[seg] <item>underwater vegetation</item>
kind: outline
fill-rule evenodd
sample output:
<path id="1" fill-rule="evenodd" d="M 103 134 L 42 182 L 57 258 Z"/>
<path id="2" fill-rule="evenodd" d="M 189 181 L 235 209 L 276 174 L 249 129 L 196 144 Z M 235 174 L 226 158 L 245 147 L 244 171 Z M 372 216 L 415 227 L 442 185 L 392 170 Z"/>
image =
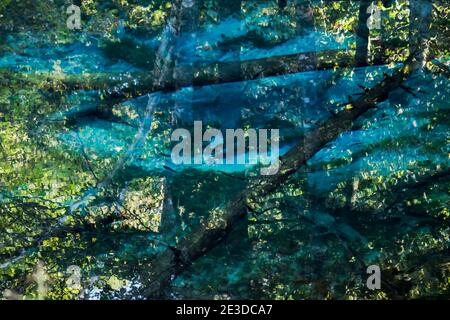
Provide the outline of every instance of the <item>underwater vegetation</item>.
<path id="1" fill-rule="evenodd" d="M 450 299 L 450 5 L 448 1 L 410 0 L 351 1 L 297 0 L 202 0 L 20 1 L 1 0 L 0 5 L 0 293 L 4 299 Z M 245 161 L 271 151 L 266 163 Z M 183 161 L 174 161 L 174 150 L 181 151 Z M 203 161 L 202 153 L 211 155 L 217 161 Z M 276 164 L 276 171 L 265 170 L 267 164 Z M 200 121 L 204 130 L 195 128 Z"/>

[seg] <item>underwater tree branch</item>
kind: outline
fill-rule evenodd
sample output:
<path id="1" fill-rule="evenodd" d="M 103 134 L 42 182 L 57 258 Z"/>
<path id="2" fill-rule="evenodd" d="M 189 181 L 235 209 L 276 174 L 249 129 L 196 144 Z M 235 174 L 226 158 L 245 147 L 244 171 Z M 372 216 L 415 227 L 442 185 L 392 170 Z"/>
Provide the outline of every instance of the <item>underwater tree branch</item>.
<path id="1" fill-rule="evenodd" d="M 237 195 L 224 209 L 220 220 L 213 225 L 207 224 L 202 225 L 190 233 L 181 240 L 176 248 L 168 248 L 153 258 L 141 275 L 144 286 L 143 295 L 149 298 L 159 297 L 163 295 L 164 290 L 171 280 L 183 271 L 188 266 L 223 241 L 226 237 L 239 223 L 247 214 L 248 210 L 257 199 L 269 194 L 283 184 L 311 158 L 327 144 L 335 139 L 342 133 L 351 129 L 354 121 L 366 112 L 387 99 L 390 92 L 398 87 L 418 68 L 417 64 L 412 64 L 409 58 L 407 63 L 391 75 L 386 75 L 382 81 L 372 88 L 368 90 L 356 100 L 349 102 L 349 107 L 342 111 L 305 135 L 304 139 L 280 159 L 280 167 L 279 174 L 259 179 L 255 184 L 248 187 Z"/>

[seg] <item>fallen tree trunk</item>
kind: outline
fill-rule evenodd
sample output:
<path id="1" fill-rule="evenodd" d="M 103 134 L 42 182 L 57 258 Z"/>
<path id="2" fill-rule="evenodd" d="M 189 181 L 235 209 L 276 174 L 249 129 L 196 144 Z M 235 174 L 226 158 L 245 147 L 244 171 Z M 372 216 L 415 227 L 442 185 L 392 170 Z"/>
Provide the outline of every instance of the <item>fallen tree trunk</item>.
<path id="1" fill-rule="evenodd" d="M 236 196 L 224 209 L 219 221 L 211 221 L 198 227 L 187 235 L 179 242 L 177 247 L 169 247 L 154 257 L 146 269 L 140 275 L 144 286 L 143 295 L 148 298 L 159 297 L 163 295 L 164 289 L 170 282 L 174 278 L 195 261 L 223 241 L 226 237 L 246 215 L 251 208 L 252 203 L 274 191 L 284 183 L 310 159 L 328 143 L 334 140 L 342 133 L 351 129 L 354 121 L 367 111 L 373 108 L 379 103 L 387 99 L 391 91 L 399 87 L 409 76 L 413 72 L 423 66 L 417 63 L 416 56 L 411 55 L 403 68 L 399 69 L 392 76 L 386 75 L 384 80 L 371 89 L 366 90 L 362 96 L 354 101 L 350 101 L 344 110 L 321 125 L 306 134 L 302 140 L 280 159 L 280 169 L 277 175 L 266 178 L 261 178 Z M 425 40 L 418 42 L 416 50 L 420 52 Z"/>
<path id="2" fill-rule="evenodd" d="M 238 62 L 240 72 L 236 72 L 237 61 L 211 63 L 213 64 L 189 66 L 177 66 L 170 75 L 162 81 L 156 81 L 153 74 L 136 73 L 107 77 L 101 74 L 93 75 L 87 75 L 82 77 L 69 75 L 63 77 L 59 76 L 55 78 L 50 74 L 42 75 L 45 81 L 38 85 L 43 89 L 48 90 L 100 90 L 102 98 L 106 100 L 106 104 L 93 105 L 88 108 L 79 108 L 66 111 L 51 116 L 50 120 L 60 120 L 73 121 L 79 118 L 94 115 L 111 119 L 111 105 L 146 94 L 157 92 L 174 92 L 186 87 L 199 87 L 211 85 L 254 80 L 261 78 L 284 75 L 316 70 L 329 70 L 337 67 L 342 68 L 355 66 L 352 54 L 345 50 L 328 50 L 320 52 L 312 52 L 243 61 Z M 25 75 L 23 80 L 33 83 L 34 75 Z"/>
<path id="3" fill-rule="evenodd" d="M 242 69 L 241 73 L 234 72 L 236 61 L 218 62 L 207 64 L 197 64 L 193 66 L 177 66 L 172 76 L 159 83 L 155 79 L 153 73 L 139 73 L 119 74 L 115 76 L 104 74 L 66 75 L 68 74 L 57 75 L 50 73 L 24 74 L 20 78 L 25 82 L 36 84 L 42 89 L 58 91 L 65 90 L 103 90 L 105 98 L 128 99 L 145 94 L 159 91 L 168 92 L 177 90 L 183 87 L 192 86 L 196 87 L 233 82 L 238 82 L 307 71 L 349 67 L 354 65 L 351 51 L 341 50 L 328 50 L 317 52 L 309 52 L 243 61 L 239 61 Z M 217 70 L 221 70 L 220 74 Z"/>
<path id="4" fill-rule="evenodd" d="M 155 257 L 141 275 L 144 286 L 143 295 L 149 298 L 160 297 L 163 293 L 164 289 L 175 276 L 181 273 L 184 269 L 217 245 L 227 236 L 246 215 L 254 202 L 276 190 L 282 184 L 328 143 L 332 141 L 342 133 L 351 129 L 354 121 L 364 113 L 374 107 L 378 103 L 386 100 L 390 92 L 399 87 L 414 69 L 408 63 L 405 67 L 398 70 L 391 76 L 386 76 L 384 80 L 374 87 L 367 90 L 358 100 L 349 102 L 346 109 L 305 135 L 304 139 L 280 159 L 280 169 L 277 175 L 259 179 L 254 183 L 236 196 L 224 209 L 220 220 L 212 221 L 202 225 L 182 239 L 176 248 L 169 247 Z"/>

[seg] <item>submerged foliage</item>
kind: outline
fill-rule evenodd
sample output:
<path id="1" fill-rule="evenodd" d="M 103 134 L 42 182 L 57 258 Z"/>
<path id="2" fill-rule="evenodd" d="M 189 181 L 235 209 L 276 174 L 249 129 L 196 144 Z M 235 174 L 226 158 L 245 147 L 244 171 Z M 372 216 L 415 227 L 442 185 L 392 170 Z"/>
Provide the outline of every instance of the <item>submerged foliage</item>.
<path id="1" fill-rule="evenodd" d="M 202 237 L 194 232 L 200 226 L 209 229 L 221 228 L 230 203 L 245 190 L 253 190 L 265 182 L 258 177 L 258 168 L 247 166 L 174 166 L 170 160 L 172 130 L 182 127 L 192 131 L 194 119 L 211 128 L 279 128 L 282 155 L 309 136 L 310 132 L 339 114 L 355 109 L 354 102 L 404 66 L 422 43 L 426 41 L 426 62 L 401 84 L 376 100 L 376 107 L 359 116 L 351 129 L 326 143 L 282 184 L 269 193 L 248 197 L 248 210 L 224 240 L 178 268 L 175 278 L 157 293 L 164 298 L 265 299 L 381 299 L 448 298 L 450 290 L 449 77 L 449 3 L 434 0 L 425 32 L 417 34 L 418 22 L 412 23 L 417 4 L 426 5 L 426 0 L 372 1 L 380 8 L 381 28 L 368 32 L 366 61 L 357 61 L 361 32 L 360 1 L 261 1 L 210 0 L 182 1 L 148 0 L 80 1 L 82 30 L 70 30 L 66 25 L 66 8 L 72 1 L 1 1 L 0 5 L 0 289 L 6 299 L 145 299 L 147 284 L 152 282 L 152 268 L 168 249 L 175 251 L 187 237 Z M 381 290 L 368 290 L 366 268 L 378 264 L 383 272 Z"/>

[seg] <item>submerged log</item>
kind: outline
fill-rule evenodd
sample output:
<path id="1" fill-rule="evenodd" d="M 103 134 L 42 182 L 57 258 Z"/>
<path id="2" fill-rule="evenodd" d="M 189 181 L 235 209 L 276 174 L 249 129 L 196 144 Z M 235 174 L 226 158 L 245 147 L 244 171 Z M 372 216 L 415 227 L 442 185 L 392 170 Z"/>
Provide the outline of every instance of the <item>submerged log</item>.
<path id="1" fill-rule="evenodd" d="M 181 273 L 189 265 L 223 241 L 227 236 L 252 209 L 251 205 L 258 199 L 271 193 L 284 183 L 310 159 L 328 143 L 334 140 L 342 133 L 351 129 L 354 121 L 367 111 L 375 107 L 378 103 L 386 100 L 390 92 L 401 85 L 414 69 L 408 63 L 405 67 L 398 70 L 391 76 L 386 76 L 384 80 L 374 87 L 368 90 L 358 99 L 349 103 L 346 109 L 305 135 L 304 139 L 295 146 L 284 156 L 280 160 L 280 169 L 277 175 L 257 179 L 248 187 L 234 198 L 224 209 L 219 221 L 214 221 L 202 225 L 182 239 L 176 248 L 170 247 L 156 256 L 141 274 L 144 285 L 143 295 L 149 298 L 159 297 L 163 295 L 164 289 L 174 277 Z"/>
<path id="2" fill-rule="evenodd" d="M 242 220 L 252 208 L 252 203 L 274 191 L 284 183 L 318 152 L 342 133 L 351 129 L 354 121 L 363 114 L 388 98 L 390 92 L 397 88 L 415 71 L 421 67 L 415 60 L 415 56 L 410 56 L 404 66 L 396 71 L 391 75 L 386 75 L 382 81 L 372 88 L 367 90 L 356 100 L 350 101 L 344 110 L 309 132 L 305 134 L 304 138 L 280 159 L 280 169 L 277 175 L 262 178 L 256 180 L 226 205 L 219 221 L 214 221 L 200 226 L 188 234 L 178 243 L 177 247 L 169 247 L 154 257 L 140 275 L 144 286 L 143 295 L 148 298 L 161 297 L 171 280 L 186 269 L 190 265 L 199 258 L 222 242 L 227 236 Z M 422 41 L 417 48 L 421 49 Z"/>
<path id="3" fill-rule="evenodd" d="M 99 90 L 104 103 L 82 108 L 77 108 L 59 112 L 55 115 L 50 116 L 51 120 L 62 120 L 73 121 L 79 118 L 93 115 L 111 118 L 111 106 L 126 100 L 154 92 L 174 92 L 186 87 L 201 87 L 211 85 L 255 80 L 261 78 L 284 75 L 316 70 L 329 70 L 337 67 L 342 68 L 355 66 L 353 55 L 349 50 L 327 50 L 318 52 L 311 52 L 242 61 L 218 62 L 204 65 L 184 66 L 177 66 L 162 79 L 155 81 L 155 75 L 151 73 L 133 73 L 114 76 L 108 76 L 104 74 L 90 74 L 81 76 L 69 75 L 37 74 L 19 76 L 22 80 L 41 89 L 53 91 Z"/>
<path id="4" fill-rule="evenodd" d="M 100 73 L 96 74 L 74 75 L 46 73 L 40 73 L 28 75 L 23 75 L 19 78 L 28 83 L 38 85 L 40 89 L 55 90 L 103 90 L 105 98 L 129 99 L 141 95 L 158 91 L 169 92 L 188 86 L 196 87 L 233 82 L 238 82 L 267 77 L 284 75 L 307 71 L 332 69 L 336 67 L 342 68 L 354 66 L 351 51 L 339 49 L 340 50 L 328 50 L 316 52 L 310 52 L 264 58 L 251 60 L 239 61 L 242 70 L 239 74 L 235 72 L 236 61 L 222 62 L 216 62 L 208 64 L 199 64 L 192 66 L 177 66 L 172 76 L 159 83 L 152 73 L 135 73 L 119 74 L 115 76 Z"/>

